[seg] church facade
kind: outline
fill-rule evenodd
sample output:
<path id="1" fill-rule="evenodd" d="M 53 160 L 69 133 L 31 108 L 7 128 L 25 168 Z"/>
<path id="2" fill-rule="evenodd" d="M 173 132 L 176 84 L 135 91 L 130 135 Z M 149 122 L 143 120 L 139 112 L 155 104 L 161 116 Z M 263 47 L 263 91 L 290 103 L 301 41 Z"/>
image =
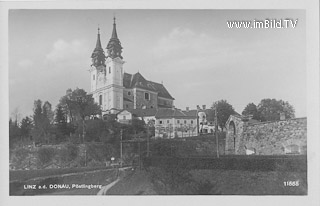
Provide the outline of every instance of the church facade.
<path id="1" fill-rule="evenodd" d="M 102 107 L 102 115 L 107 114 L 113 114 L 125 109 L 149 109 L 172 108 L 174 104 L 174 99 L 170 94 L 163 84 L 157 83 L 146 79 L 138 72 L 134 74 L 125 73 L 123 68 L 124 62 L 122 55 L 122 46 L 117 34 L 115 19 L 114 17 L 113 29 L 111 37 L 106 48 L 106 55 L 101 45 L 99 28 L 98 30 L 96 46 L 91 56 L 92 62 L 90 70 L 90 76 L 91 82 L 90 91 L 95 101 Z"/>

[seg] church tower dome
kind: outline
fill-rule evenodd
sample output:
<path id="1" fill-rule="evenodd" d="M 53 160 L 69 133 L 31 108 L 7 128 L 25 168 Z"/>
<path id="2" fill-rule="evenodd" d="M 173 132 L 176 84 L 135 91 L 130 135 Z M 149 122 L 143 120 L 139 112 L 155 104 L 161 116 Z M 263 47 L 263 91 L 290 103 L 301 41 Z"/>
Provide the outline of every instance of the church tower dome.
<path id="1" fill-rule="evenodd" d="M 116 28 L 115 17 L 113 18 L 114 22 L 113 25 L 113 29 L 111 39 L 110 39 L 108 44 L 107 47 L 106 46 L 108 56 L 106 57 L 111 57 L 109 58 L 113 59 L 117 57 L 120 57 L 122 59 L 124 58 L 121 56 L 122 50 L 122 48 L 120 40 L 118 38 Z"/>
<path id="2" fill-rule="evenodd" d="M 101 45 L 100 36 L 100 28 L 98 28 L 98 30 L 96 46 L 91 56 L 92 60 L 92 65 L 96 67 L 101 66 L 101 65 L 105 66 L 105 59 L 106 59 L 103 49 Z"/>

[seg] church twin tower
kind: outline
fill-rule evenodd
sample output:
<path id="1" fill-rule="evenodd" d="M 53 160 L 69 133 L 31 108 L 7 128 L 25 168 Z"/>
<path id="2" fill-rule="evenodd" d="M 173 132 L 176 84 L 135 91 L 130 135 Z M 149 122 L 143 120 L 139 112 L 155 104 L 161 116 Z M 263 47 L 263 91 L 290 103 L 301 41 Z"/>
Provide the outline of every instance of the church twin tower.
<path id="1" fill-rule="evenodd" d="M 113 29 L 111 39 L 110 39 L 106 48 L 107 54 L 105 54 L 100 42 L 100 31 L 98 27 L 98 30 L 96 46 L 91 56 L 92 60 L 92 64 L 90 69 L 91 87 L 90 92 L 93 96 L 94 100 L 101 106 L 102 114 L 115 113 L 121 110 L 145 109 L 172 108 L 174 99 L 169 93 L 162 83 L 160 84 L 146 79 L 138 72 L 134 74 L 124 73 L 123 68 L 124 61 L 122 55 L 122 48 L 120 40 L 118 38 L 116 28 L 115 18 L 114 17 Z"/>
<path id="2" fill-rule="evenodd" d="M 114 17 L 113 29 L 111 39 L 110 39 L 106 48 L 107 50 L 107 55 L 105 55 L 104 51 L 101 45 L 100 36 L 100 30 L 98 27 L 98 32 L 96 46 L 91 56 L 92 60 L 92 63 L 90 71 L 91 79 L 91 93 L 94 99 L 101 107 L 104 113 L 114 113 L 115 111 L 123 109 L 123 65 L 124 63 L 122 55 L 121 57 L 122 49 L 121 43 L 118 38 L 116 28 L 115 18 Z"/>

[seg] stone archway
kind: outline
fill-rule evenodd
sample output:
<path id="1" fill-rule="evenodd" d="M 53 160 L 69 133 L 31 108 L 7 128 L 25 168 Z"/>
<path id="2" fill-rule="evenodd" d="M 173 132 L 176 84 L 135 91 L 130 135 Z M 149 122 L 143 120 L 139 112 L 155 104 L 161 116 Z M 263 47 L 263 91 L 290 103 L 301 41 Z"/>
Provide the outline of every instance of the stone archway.
<path id="1" fill-rule="evenodd" d="M 234 121 L 230 121 L 227 130 L 228 128 L 227 134 L 228 132 L 228 146 L 227 151 L 228 149 L 230 153 L 235 154 L 236 146 L 236 127 Z"/>
<path id="2" fill-rule="evenodd" d="M 238 154 L 239 152 L 239 146 L 241 141 L 241 137 L 243 132 L 243 122 L 241 118 L 241 116 L 235 115 L 230 115 L 230 116 L 225 125 L 226 131 L 225 150 L 226 154 Z"/>

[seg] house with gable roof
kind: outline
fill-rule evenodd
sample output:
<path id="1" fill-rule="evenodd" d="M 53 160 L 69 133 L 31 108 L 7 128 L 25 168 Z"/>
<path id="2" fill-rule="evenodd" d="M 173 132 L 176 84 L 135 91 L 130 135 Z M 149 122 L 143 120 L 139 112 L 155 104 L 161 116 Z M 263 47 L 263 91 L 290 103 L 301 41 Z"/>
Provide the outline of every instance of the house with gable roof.
<path id="1" fill-rule="evenodd" d="M 155 116 L 156 121 L 155 122 L 155 137 L 158 138 L 180 138 L 187 137 L 196 136 L 198 135 L 197 116 L 197 112 L 192 111 L 188 112 L 179 110 L 180 109 L 172 108 L 159 108 Z"/>

